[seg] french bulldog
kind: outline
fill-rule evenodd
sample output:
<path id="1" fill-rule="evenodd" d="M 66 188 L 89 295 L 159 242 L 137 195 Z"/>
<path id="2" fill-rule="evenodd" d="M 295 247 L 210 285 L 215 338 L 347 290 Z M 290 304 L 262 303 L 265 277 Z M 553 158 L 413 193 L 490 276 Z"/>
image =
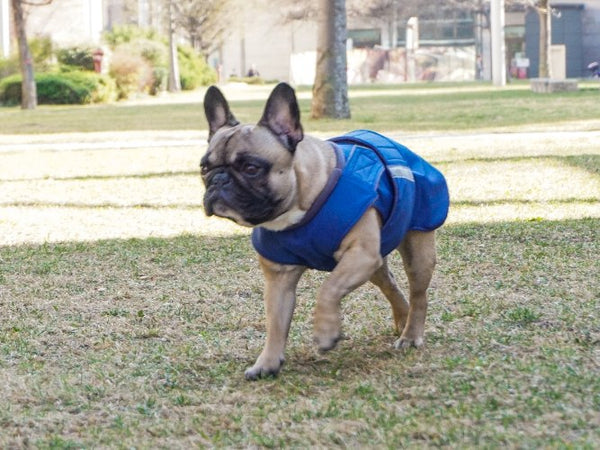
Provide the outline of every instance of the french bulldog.
<path id="1" fill-rule="evenodd" d="M 326 141 L 304 134 L 295 92 L 288 84 L 280 83 L 274 89 L 267 100 L 262 117 L 256 125 L 239 124 L 221 91 L 215 86 L 209 87 L 204 99 L 204 107 L 209 127 L 209 146 L 201 161 L 201 175 L 205 185 L 204 206 L 206 214 L 230 219 L 243 226 L 253 227 L 252 238 L 265 279 L 264 298 L 266 313 L 266 342 L 254 365 L 246 370 L 245 377 L 250 380 L 278 374 L 284 361 L 284 351 L 295 305 L 297 284 L 307 268 L 330 271 L 329 276 L 319 289 L 314 314 L 314 341 L 321 352 L 333 349 L 341 336 L 341 319 L 340 306 L 342 298 L 369 280 L 378 286 L 391 305 L 394 325 L 400 336 L 393 345 L 398 349 L 423 346 L 427 303 L 427 291 L 436 263 L 435 231 L 446 219 L 449 201 L 446 183 L 441 173 L 405 147 L 373 132 L 363 131 Z M 386 256 L 394 249 L 400 251 L 409 286 L 409 298 L 407 302 L 388 267 Z M 375 140 L 379 147 L 369 142 L 370 137 Z"/>

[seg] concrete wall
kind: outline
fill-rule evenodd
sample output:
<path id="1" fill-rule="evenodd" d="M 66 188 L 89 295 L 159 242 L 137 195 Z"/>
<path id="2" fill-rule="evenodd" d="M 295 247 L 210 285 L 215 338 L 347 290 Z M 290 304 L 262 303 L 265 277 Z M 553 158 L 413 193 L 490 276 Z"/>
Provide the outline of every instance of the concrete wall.
<path id="1" fill-rule="evenodd" d="M 596 61 L 600 61 L 600 1 L 588 1 L 586 3 L 582 18 L 582 33 L 583 55 L 583 61 L 586 67 L 590 63 Z"/>
<path id="2" fill-rule="evenodd" d="M 229 31 L 220 52 L 209 58 L 212 64 L 220 63 L 222 67 L 222 75 L 227 79 L 230 75 L 245 76 L 253 65 L 263 79 L 290 80 L 290 55 L 316 49 L 316 24 L 312 22 L 297 22 L 285 23 L 277 11 L 272 9 L 259 11 L 247 9 L 240 11 L 240 19 L 238 24 Z"/>
<path id="3" fill-rule="evenodd" d="M 11 49 L 10 34 L 10 21 L 9 0 L 0 0 L 0 57 L 8 57 L 10 53 Z"/>

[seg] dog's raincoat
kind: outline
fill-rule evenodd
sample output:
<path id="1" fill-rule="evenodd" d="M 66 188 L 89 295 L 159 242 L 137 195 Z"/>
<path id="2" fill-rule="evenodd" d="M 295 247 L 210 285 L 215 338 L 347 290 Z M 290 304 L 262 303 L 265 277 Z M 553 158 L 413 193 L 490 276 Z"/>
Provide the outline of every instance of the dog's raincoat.
<path id="1" fill-rule="evenodd" d="M 397 247 L 408 230 L 431 231 L 441 226 L 446 219 L 449 207 L 449 196 L 446 181 L 438 170 L 404 146 L 373 131 L 358 130 L 330 140 L 337 155 L 338 163 L 326 186 L 300 223 L 281 231 L 273 231 L 258 227 L 253 230 L 252 241 L 257 252 L 265 258 L 281 264 L 300 265 L 319 270 L 332 271 L 337 263 L 334 256 L 344 238 L 369 207 L 374 207 L 379 213 L 382 220 L 381 241 L 381 255 L 385 256 Z"/>

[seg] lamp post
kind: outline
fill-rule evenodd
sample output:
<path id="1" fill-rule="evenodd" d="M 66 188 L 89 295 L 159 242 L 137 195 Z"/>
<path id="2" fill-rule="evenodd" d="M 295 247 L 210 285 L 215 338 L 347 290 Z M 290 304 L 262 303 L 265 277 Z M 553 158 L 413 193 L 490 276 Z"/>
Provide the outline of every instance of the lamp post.
<path id="1" fill-rule="evenodd" d="M 490 13 L 491 19 L 491 43 L 492 65 L 492 81 L 495 86 L 504 86 L 506 83 L 506 69 L 505 46 L 505 38 L 504 29 L 505 21 L 504 0 L 491 0 L 491 9 Z"/>

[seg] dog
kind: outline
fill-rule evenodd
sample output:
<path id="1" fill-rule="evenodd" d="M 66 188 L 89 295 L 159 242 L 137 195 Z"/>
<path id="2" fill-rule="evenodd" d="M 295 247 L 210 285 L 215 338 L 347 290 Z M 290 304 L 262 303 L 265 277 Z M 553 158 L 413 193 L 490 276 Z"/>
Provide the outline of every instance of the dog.
<path id="1" fill-rule="evenodd" d="M 364 130 L 325 141 L 304 134 L 296 94 L 288 84 L 280 83 L 272 90 L 258 125 L 240 124 L 232 113 L 226 99 L 217 87 L 211 86 L 205 94 L 204 107 L 209 127 L 209 146 L 201 161 L 201 175 L 205 186 L 204 203 L 205 213 L 229 219 L 243 226 L 253 227 L 252 238 L 265 279 L 264 298 L 266 313 L 266 342 L 254 365 L 244 372 L 248 380 L 278 375 L 284 361 L 284 351 L 296 300 L 296 287 L 306 268 L 329 271 L 329 276 L 318 292 L 314 315 L 314 340 L 321 353 L 333 349 L 341 336 L 340 304 L 343 297 L 368 281 L 378 286 L 391 305 L 395 329 L 401 335 L 394 344 L 395 348 L 421 347 L 424 343 L 424 329 L 428 303 L 427 292 L 436 262 L 435 232 L 445 221 L 449 206 L 448 190 L 443 174 L 405 147 L 379 134 Z M 386 256 L 394 249 L 399 249 L 408 280 L 409 302 L 405 299 L 388 267 Z"/>

